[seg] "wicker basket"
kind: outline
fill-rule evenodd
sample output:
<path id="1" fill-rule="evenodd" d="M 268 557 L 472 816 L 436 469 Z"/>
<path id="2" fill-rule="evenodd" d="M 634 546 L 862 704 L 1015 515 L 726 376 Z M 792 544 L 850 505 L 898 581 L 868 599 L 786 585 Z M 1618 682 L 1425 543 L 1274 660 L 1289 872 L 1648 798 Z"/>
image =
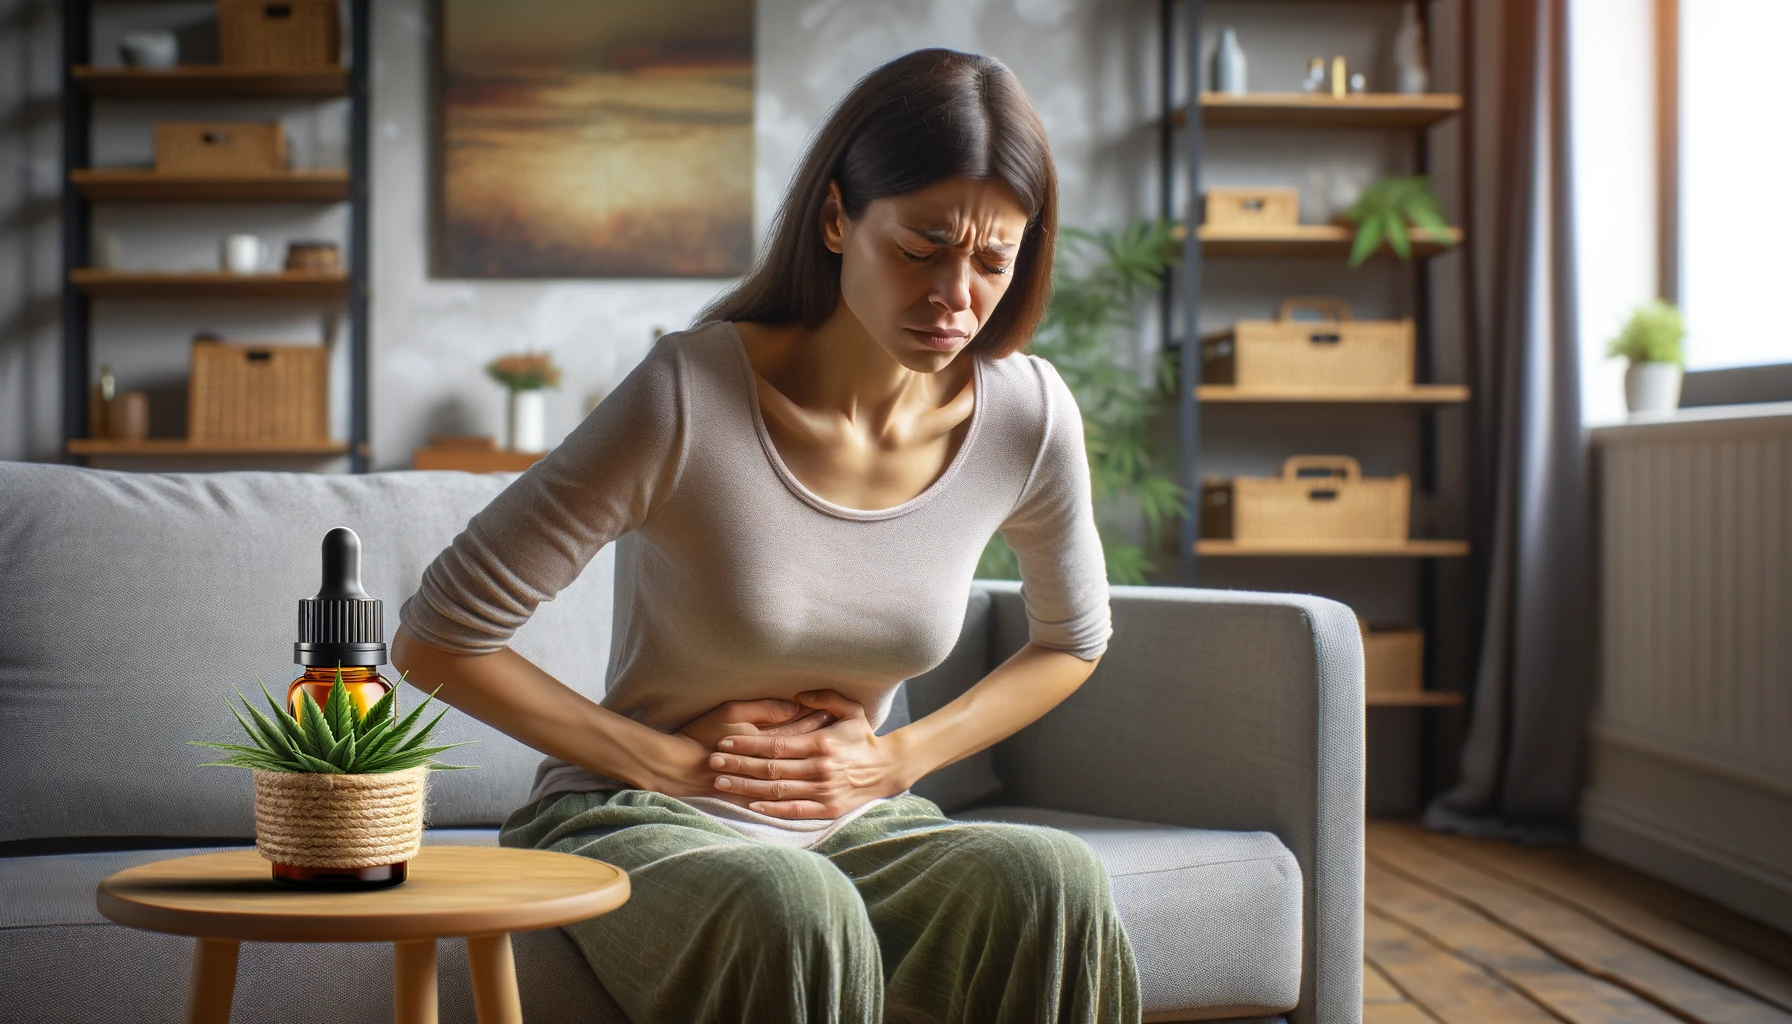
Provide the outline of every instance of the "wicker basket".
<path id="1" fill-rule="evenodd" d="M 1364 646 L 1365 672 L 1365 693 L 1372 696 L 1409 696 L 1423 692 L 1424 632 L 1416 629 L 1371 630 L 1358 618 Z"/>
<path id="2" fill-rule="evenodd" d="M 189 437 L 194 440 L 225 441 L 297 441 L 322 440 L 328 438 L 328 349 L 320 345 L 279 346 L 230 344 L 196 339 L 193 345 L 189 391 Z"/>
<path id="3" fill-rule="evenodd" d="M 275 3 L 264 0 L 218 0 L 219 57 L 222 64 L 263 68 L 339 66 L 341 46 L 338 0 L 284 0 Z"/>
<path id="4" fill-rule="evenodd" d="M 1414 377 L 1414 321 L 1359 321 L 1352 319 L 1350 309 L 1341 298 L 1301 297 L 1284 300 L 1277 309 L 1276 319 L 1268 321 L 1240 320 L 1231 330 L 1202 339 L 1202 383 L 1234 385 L 1241 389 L 1387 390 L 1412 388 Z M 1323 321 L 1293 320 L 1293 311 L 1304 308 L 1321 312 Z"/>
<path id="5" fill-rule="evenodd" d="M 1288 228 L 1298 225 L 1299 207 L 1298 189 L 1275 187 L 1251 187 L 1247 188 L 1211 188 L 1206 191 L 1203 222 L 1206 226 L 1228 229 Z"/>
<path id="6" fill-rule="evenodd" d="M 162 122 L 155 125 L 155 169 L 160 173 L 203 175 L 269 174 L 285 171 L 287 161 L 285 132 L 278 122 Z"/>
<path id="7" fill-rule="evenodd" d="M 1404 473 L 1388 478 L 1363 478 L 1358 463 L 1348 456 L 1298 456 L 1286 460 L 1278 478 L 1211 478 L 1203 484 L 1201 527 L 1202 537 L 1233 540 L 1239 544 L 1268 543 L 1322 546 L 1328 544 L 1405 542 L 1410 527 L 1410 480 Z"/>

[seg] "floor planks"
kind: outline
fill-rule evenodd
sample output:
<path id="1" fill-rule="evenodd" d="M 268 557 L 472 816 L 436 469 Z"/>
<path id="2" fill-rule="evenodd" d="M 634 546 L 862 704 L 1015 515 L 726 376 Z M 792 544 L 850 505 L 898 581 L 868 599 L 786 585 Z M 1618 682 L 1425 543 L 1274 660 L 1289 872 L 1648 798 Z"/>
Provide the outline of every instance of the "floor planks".
<path id="1" fill-rule="evenodd" d="M 1792 1024 L 1792 939 L 1707 902 L 1578 850 L 1542 849 L 1428 833 L 1412 825 L 1370 822 L 1366 865 L 1364 1020 L 1370 1024 L 1457 1024 L 1461 1022 L 1576 1024 Z"/>

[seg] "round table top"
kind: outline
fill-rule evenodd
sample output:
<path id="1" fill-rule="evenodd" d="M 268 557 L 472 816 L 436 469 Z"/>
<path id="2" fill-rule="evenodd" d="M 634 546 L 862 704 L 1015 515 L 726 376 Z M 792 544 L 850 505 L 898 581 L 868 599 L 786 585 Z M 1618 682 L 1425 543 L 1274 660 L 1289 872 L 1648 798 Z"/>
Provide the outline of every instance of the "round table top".
<path id="1" fill-rule="evenodd" d="M 580 856 L 533 849 L 426 845 L 408 862 L 407 881 L 392 888 L 357 892 L 324 892 L 293 889 L 272 879 L 270 863 L 253 848 L 170 858 L 116 872 L 99 884 L 96 899 L 99 912 L 119 923 L 148 930 L 199 937 L 288 942 L 399 941 L 498 934 L 557 926 L 605 914 L 627 901 L 630 891 L 627 873 L 610 864 Z"/>

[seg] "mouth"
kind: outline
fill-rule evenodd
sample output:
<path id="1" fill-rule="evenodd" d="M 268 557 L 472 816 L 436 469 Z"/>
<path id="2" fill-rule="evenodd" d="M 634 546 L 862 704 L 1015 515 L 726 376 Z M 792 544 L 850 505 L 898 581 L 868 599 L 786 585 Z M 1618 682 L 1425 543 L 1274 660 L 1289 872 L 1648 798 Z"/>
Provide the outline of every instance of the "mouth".
<path id="1" fill-rule="evenodd" d="M 965 331 L 954 328 L 931 327 L 925 328 L 911 328 L 905 330 L 927 347 L 942 351 L 950 351 L 956 348 L 963 342 L 967 335 Z"/>

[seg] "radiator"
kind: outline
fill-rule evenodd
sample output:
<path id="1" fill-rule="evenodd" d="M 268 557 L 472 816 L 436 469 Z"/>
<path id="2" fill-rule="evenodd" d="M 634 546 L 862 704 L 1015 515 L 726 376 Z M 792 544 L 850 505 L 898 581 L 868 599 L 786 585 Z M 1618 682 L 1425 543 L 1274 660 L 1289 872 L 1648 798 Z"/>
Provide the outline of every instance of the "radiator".
<path id="1" fill-rule="evenodd" d="M 1594 430 L 1600 610 L 1599 681 L 1590 733 L 1588 785 L 1582 805 L 1583 842 L 1589 847 L 1792 931 L 1792 404 L 1686 411 L 1662 420 Z"/>

